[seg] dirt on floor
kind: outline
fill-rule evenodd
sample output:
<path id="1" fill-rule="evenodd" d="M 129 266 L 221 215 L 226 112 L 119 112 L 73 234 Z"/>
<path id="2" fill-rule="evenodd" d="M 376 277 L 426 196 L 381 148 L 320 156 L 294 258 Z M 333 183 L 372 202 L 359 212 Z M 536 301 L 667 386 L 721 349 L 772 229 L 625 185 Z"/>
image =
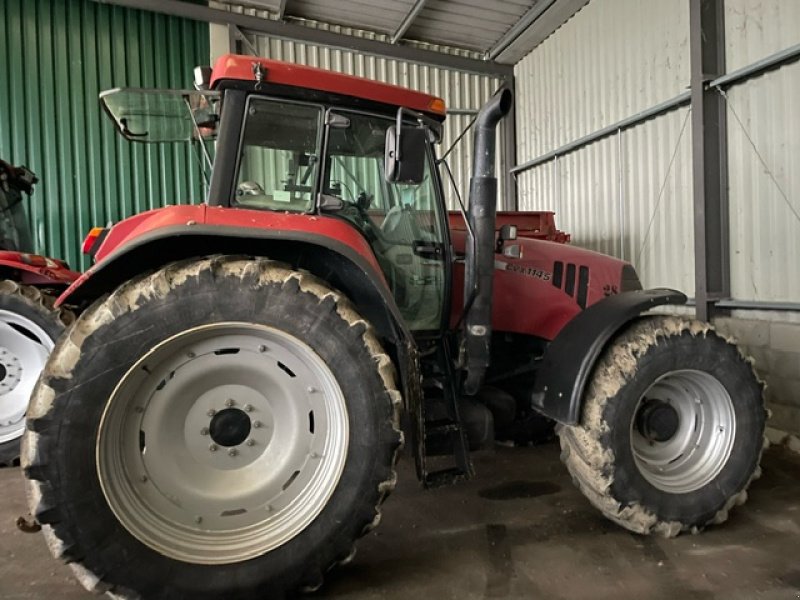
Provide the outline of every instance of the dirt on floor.
<path id="1" fill-rule="evenodd" d="M 360 542 L 355 561 L 329 575 L 326 586 L 312 597 L 366 599 L 446 598 L 643 599 L 677 600 L 706 598 L 800 600 L 800 457 L 778 447 L 765 452 L 762 478 L 753 484 L 748 503 L 734 510 L 728 522 L 697 535 L 685 535 L 671 540 L 630 534 L 601 517 L 577 491 L 559 461 L 555 445 L 534 448 L 502 448 L 475 456 L 477 477 L 470 482 L 433 491 L 422 491 L 416 482 L 410 459 L 401 463 L 399 488 L 386 503 L 382 525 Z M 52 559 L 41 535 L 19 532 L 14 521 L 26 511 L 20 469 L 0 469 L 0 597 L 4 600 L 42 599 L 85 600 L 96 597 L 84 591 L 65 566 Z"/>

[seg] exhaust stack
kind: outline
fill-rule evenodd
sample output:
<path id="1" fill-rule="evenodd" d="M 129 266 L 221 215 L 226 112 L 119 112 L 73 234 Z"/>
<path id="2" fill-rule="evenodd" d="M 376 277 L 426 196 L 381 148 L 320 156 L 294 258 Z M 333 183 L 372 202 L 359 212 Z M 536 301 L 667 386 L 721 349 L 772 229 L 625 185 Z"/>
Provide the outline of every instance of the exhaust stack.
<path id="1" fill-rule="evenodd" d="M 482 384 L 490 359 L 491 342 L 492 304 L 497 194 L 497 179 L 495 174 L 496 138 L 496 125 L 512 109 L 513 93 L 507 88 L 498 92 L 483 106 L 476 119 L 473 147 L 474 157 L 470 187 L 468 217 L 470 226 L 475 238 L 474 243 L 468 245 L 466 250 L 465 303 L 467 301 L 465 323 L 466 377 L 463 390 L 466 395 L 475 395 Z"/>

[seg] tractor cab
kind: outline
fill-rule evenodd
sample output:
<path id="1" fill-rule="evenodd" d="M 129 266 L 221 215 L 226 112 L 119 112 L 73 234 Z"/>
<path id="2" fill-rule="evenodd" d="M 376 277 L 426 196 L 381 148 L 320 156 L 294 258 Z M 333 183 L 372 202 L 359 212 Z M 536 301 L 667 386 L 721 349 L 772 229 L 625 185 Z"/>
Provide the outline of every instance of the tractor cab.
<path id="1" fill-rule="evenodd" d="M 396 87 L 276 61 L 227 56 L 220 59 L 210 78 L 208 71 L 198 69 L 197 91 L 116 89 L 101 93 L 101 102 L 123 136 L 138 142 L 188 141 L 194 145 L 210 179 L 208 206 L 242 209 L 267 214 L 317 215 L 342 220 L 358 231 L 370 247 L 406 327 L 413 332 L 439 333 L 448 325 L 448 219 L 432 147 L 440 138 L 445 109 L 442 99 Z"/>

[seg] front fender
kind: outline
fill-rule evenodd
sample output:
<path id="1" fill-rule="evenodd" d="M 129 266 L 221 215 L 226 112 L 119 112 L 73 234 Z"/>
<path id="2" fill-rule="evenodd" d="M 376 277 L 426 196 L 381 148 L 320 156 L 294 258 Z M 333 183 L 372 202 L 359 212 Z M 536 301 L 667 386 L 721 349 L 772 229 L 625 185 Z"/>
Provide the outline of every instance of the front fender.
<path id="1" fill-rule="evenodd" d="M 624 325 L 638 316 L 643 312 L 656 306 L 670 304 L 684 304 L 688 298 L 680 292 L 668 288 L 625 292 L 608 297 L 592 305 L 567 323 L 554 340 L 549 345 L 538 373 L 532 396 L 532 407 L 546 416 L 566 425 L 576 425 L 580 419 L 585 388 L 595 363 L 608 342 Z"/>

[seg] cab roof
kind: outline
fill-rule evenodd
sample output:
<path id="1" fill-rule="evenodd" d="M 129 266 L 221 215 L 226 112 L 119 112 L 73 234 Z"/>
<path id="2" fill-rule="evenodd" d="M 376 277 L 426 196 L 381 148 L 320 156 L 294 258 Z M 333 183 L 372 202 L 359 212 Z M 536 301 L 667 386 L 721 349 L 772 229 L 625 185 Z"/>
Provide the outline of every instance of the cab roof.
<path id="1" fill-rule="evenodd" d="M 234 80 L 256 82 L 256 72 L 260 66 L 263 83 L 291 86 L 358 98 L 389 105 L 400 106 L 433 115 L 441 119 L 446 115 L 445 103 L 441 98 L 393 85 L 313 67 L 280 61 L 243 55 L 228 54 L 220 57 L 213 68 L 210 85 L 211 89 L 215 89 L 222 80 Z"/>

